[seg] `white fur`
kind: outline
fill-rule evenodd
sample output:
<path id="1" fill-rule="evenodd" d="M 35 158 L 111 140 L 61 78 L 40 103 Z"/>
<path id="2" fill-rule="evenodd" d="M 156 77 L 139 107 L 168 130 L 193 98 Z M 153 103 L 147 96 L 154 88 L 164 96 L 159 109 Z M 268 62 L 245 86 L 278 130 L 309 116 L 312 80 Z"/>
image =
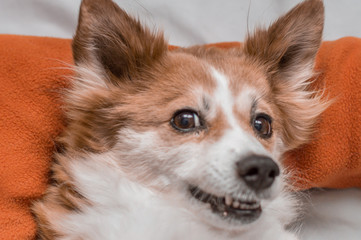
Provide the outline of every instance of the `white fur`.
<path id="1" fill-rule="evenodd" d="M 244 112 L 247 108 L 249 113 L 252 105 L 252 95 L 255 95 L 253 90 L 245 86 L 236 98 L 236 102 L 235 100 L 229 86 L 229 79 L 223 74 L 215 69 L 216 68 L 211 67 L 211 73 L 217 84 L 217 87 L 213 97 L 215 98 L 216 104 L 220 106 L 230 126 L 228 130 L 221 141 L 215 144 L 221 145 L 221 149 L 217 149 L 217 151 L 223 149 L 229 148 L 229 152 L 231 152 L 235 155 L 240 158 L 253 153 L 269 155 L 267 152 L 255 137 L 249 134 L 241 128 L 240 124 L 235 117 L 233 110 L 237 102 L 237 108 L 242 108 Z M 223 156 L 223 158 L 228 159 L 228 156 Z M 241 107 L 238 104 L 242 100 Z"/>
<path id="2" fill-rule="evenodd" d="M 164 146 L 159 146 L 160 138 L 156 132 L 148 132 L 138 133 L 130 129 L 122 130 L 121 135 L 127 135 L 113 151 L 101 154 L 90 154 L 84 159 L 76 159 L 72 161 L 71 174 L 76 182 L 77 190 L 93 203 L 90 207 L 86 207 L 80 212 L 70 214 L 58 221 L 56 225 L 65 236 L 61 239 L 72 239 L 76 236 L 81 236 L 86 239 L 99 239 L 110 240 L 121 239 L 134 240 L 147 239 L 170 240 L 185 239 L 194 240 L 205 239 L 212 240 L 243 239 L 268 239 L 272 236 L 287 240 L 296 239 L 294 235 L 285 231 L 282 226 L 293 218 L 292 201 L 280 191 L 275 199 L 262 201 L 263 209 L 262 216 L 253 223 L 242 226 L 233 226 L 229 231 L 217 216 L 213 216 L 203 203 L 190 199 L 186 196 L 182 180 L 198 181 L 207 185 L 219 185 L 218 191 L 230 191 L 237 190 L 235 183 L 236 179 L 232 179 L 227 176 L 230 172 L 229 160 L 220 164 L 220 155 L 235 148 L 238 142 L 244 140 L 244 136 L 237 137 L 231 132 L 226 133 L 222 140 L 214 146 L 209 147 L 214 149 L 202 158 L 199 149 L 204 148 L 190 144 L 164 151 Z M 132 177 L 123 172 L 119 162 L 131 158 L 135 161 L 139 158 L 147 158 L 155 164 L 161 165 L 171 158 L 176 158 L 174 163 L 177 167 L 168 173 L 160 173 L 158 178 L 146 185 L 132 181 Z M 152 189 L 152 185 L 164 185 L 164 192 Z M 221 168 L 222 175 L 217 172 L 211 173 L 212 164 L 216 168 Z M 122 151 L 123 147 L 132 147 L 130 151 Z M 231 143 L 230 139 L 236 140 L 232 146 L 226 146 Z M 208 171 L 209 174 L 201 175 Z M 134 173 L 140 169 L 134 169 Z M 207 157 L 212 160 L 206 161 Z M 211 150 L 206 148 L 205 152 Z M 189 154 L 178 154 L 181 152 Z"/>
<path id="3" fill-rule="evenodd" d="M 232 92 L 230 91 L 229 84 L 229 79 L 223 74 L 215 69 L 216 68 L 211 67 L 210 71 L 213 78 L 216 82 L 217 85 L 216 90 L 214 94 L 214 98 L 216 102 L 217 105 L 220 105 L 224 113 L 227 117 L 227 119 L 231 127 L 235 127 L 238 125 L 234 115 L 233 113 L 234 101 Z"/>
<path id="4" fill-rule="evenodd" d="M 199 220 L 196 212 L 190 211 L 183 195 L 176 192 L 169 192 L 165 194 L 160 194 L 128 179 L 117 166 L 117 159 L 113 152 L 99 155 L 91 154 L 86 159 L 78 159 L 72 163 L 72 174 L 76 181 L 77 186 L 86 197 L 93 202 L 92 206 L 84 208 L 82 212 L 71 214 L 60 220 L 56 224 L 65 235 L 59 239 L 67 240 L 74 239 L 78 236 L 88 240 L 116 240 L 120 239 L 135 240 L 147 239 L 168 240 L 181 240 L 185 239 L 194 240 L 221 240 L 236 239 L 249 240 L 259 239 L 296 240 L 297 238 L 292 234 L 284 231 L 282 222 L 287 219 L 281 219 L 286 215 L 282 209 L 291 202 L 281 195 L 268 206 L 260 219 L 253 223 L 240 228 L 236 235 L 226 231 L 218 230 L 206 224 Z"/>
<path id="5" fill-rule="evenodd" d="M 209 182 L 202 180 L 203 183 L 198 184 L 210 192 L 216 194 L 221 195 L 218 193 L 235 193 L 240 199 L 245 195 L 243 189 L 247 189 L 242 182 L 237 179 L 234 168 L 236 162 L 249 155 L 256 154 L 267 156 L 271 156 L 273 153 L 268 153 L 260 142 L 253 136 L 242 129 L 234 114 L 233 110 L 236 104 L 240 100 L 244 100 L 241 108 L 250 110 L 253 102 L 249 100 L 251 98 L 253 91 L 247 87 L 234 98 L 229 87 L 229 81 L 226 76 L 212 67 L 211 72 L 213 77 L 217 83 L 217 87 L 213 97 L 216 101 L 216 105 L 220 106 L 229 124 L 229 128 L 225 132 L 221 139 L 216 142 L 211 144 L 207 142 L 202 146 L 208 150 L 203 154 L 205 159 L 209 159 L 205 171 L 205 176 L 201 179 L 207 179 L 207 176 L 211 176 L 212 180 Z M 209 184 L 214 190 L 208 188 L 205 184 Z M 277 187 L 277 183 L 273 185 Z"/>

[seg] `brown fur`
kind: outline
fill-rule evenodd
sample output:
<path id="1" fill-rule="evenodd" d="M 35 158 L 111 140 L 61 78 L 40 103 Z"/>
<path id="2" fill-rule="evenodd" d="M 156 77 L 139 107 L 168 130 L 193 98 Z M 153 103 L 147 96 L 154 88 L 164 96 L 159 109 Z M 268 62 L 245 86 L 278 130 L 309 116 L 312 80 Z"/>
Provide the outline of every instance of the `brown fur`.
<path id="1" fill-rule="evenodd" d="M 316 118 L 325 107 L 320 98 L 309 92 L 309 85 L 302 84 L 308 79 L 301 79 L 299 83 L 293 83 L 289 76 L 293 72 L 301 71 L 306 63 L 313 64 L 321 39 L 323 19 L 322 2 L 317 0 L 308 0 L 276 22 L 267 30 L 259 29 L 245 41 L 244 47 L 224 50 L 199 46 L 185 49 L 180 48 L 171 52 L 167 50 L 167 44 L 160 33 L 153 33 L 129 16 L 110 0 L 97 0 L 95 4 L 90 0 L 83 0 L 79 18 L 79 23 L 73 43 L 73 52 L 78 74 L 75 78 L 74 85 L 66 97 L 66 112 L 69 125 L 59 140 L 64 146 L 64 153 L 56 154 L 52 177 L 54 181 L 42 201 L 36 204 L 34 208 L 41 239 L 55 239 L 61 235 L 52 224 L 53 218 L 60 218 L 70 211 L 81 211 L 83 206 L 91 204 L 78 191 L 69 172 L 69 162 L 74 161 L 73 156 L 82 156 L 87 152 L 98 153 L 110 150 L 119 140 L 117 136 L 119 130 L 128 127 L 140 132 L 156 128 L 163 141 L 171 146 L 193 141 L 217 141 L 227 127 L 227 117 L 219 109 L 215 118 L 207 119 L 211 99 L 206 96 L 198 96 L 202 103 L 197 111 L 208 120 L 205 131 L 200 131 L 197 139 L 190 134 L 182 134 L 172 129 L 169 123 L 175 111 L 191 106 L 196 106 L 194 93 L 190 90 L 200 87 L 211 97 L 216 86 L 208 70 L 208 66 L 213 66 L 230 77 L 231 85 L 235 95 L 242 90 L 245 85 L 255 88 L 263 96 L 256 100 L 258 108 L 268 112 L 272 116 L 275 135 L 281 136 L 287 149 L 294 148 L 307 140 Z M 252 103 L 245 112 L 234 109 L 242 127 L 250 134 L 255 134 L 250 122 L 252 111 Z M 103 80 L 104 84 L 97 84 L 87 81 L 88 75 L 84 68 L 89 70 Z M 266 149 L 271 149 L 275 142 L 275 137 L 268 140 L 260 140 Z"/>
<path id="2" fill-rule="evenodd" d="M 265 67 L 274 96 L 274 101 L 277 103 L 283 128 L 283 139 L 289 149 L 294 148 L 308 141 L 311 132 L 318 115 L 327 107 L 327 103 L 321 100 L 319 95 L 313 94 L 309 84 L 302 84 L 312 76 L 312 74 L 299 82 L 294 83 L 292 77 L 299 72 L 301 72 L 306 64 L 314 65 L 315 57 L 322 39 L 322 32 L 324 20 L 323 10 L 323 4 L 321 0 L 307 0 L 296 7 L 283 17 L 278 20 L 267 29 L 257 29 L 254 34 L 248 37 L 244 45 L 244 51 L 246 55 L 251 57 Z M 305 96 L 299 96 L 304 94 L 308 92 Z"/>

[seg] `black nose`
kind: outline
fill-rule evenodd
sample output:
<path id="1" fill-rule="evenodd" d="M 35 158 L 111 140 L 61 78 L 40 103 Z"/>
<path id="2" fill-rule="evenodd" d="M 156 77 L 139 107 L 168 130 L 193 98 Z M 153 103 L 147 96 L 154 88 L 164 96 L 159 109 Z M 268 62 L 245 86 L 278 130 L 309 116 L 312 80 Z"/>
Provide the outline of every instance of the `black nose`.
<path id="1" fill-rule="evenodd" d="M 270 158 L 265 156 L 252 155 L 243 159 L 237 163 L 237 170 L 239 175 L 245 182 L 252 189 L 257 191 L 265 189 L 270 187 L 280 172 L 278 165 Z"/>

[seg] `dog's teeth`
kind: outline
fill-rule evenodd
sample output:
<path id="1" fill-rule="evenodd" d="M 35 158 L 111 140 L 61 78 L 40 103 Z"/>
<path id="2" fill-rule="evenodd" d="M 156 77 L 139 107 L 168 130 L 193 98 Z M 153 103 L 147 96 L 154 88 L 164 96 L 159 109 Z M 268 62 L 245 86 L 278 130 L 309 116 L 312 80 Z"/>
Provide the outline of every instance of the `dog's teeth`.
<path id="1" fill-rule="evenodd" d="M 234 201 L 232 206 L 235 208 L 238 208 L 240 205 L 241 204 L 237 201 Z"/>
<path id="2" fill-rule="evenodd" d="M 239 208 L 242 209 L 252 209 L 252 206 L 251 206 L 247 204 L 240 204 Z"/>
<path id="3" fill-rule="evenodd" d="M 228 207 L 229 206 L 232 204 L 232 200 L 233 200 L 231 196 L 228 194 L 225 196 L 225 203 Z"/>
<path id="4" fill-rule="evenodd" d="M 242 209 L 248 209 L 246 210 L 251 209 L 256 209 L 260 207 L 260 204 L 258 203 L 250 204 L 244 203 L 240 203 L 240 204 L 239 208 Z"/>

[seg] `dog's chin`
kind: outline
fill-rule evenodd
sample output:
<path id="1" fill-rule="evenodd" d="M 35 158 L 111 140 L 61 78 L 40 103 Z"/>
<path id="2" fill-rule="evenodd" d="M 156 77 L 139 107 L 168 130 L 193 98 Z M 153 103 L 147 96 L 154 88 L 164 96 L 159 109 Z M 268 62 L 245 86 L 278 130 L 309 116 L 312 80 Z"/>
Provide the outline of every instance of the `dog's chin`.
<path id="1" fill-rule="evenodd" d="M 239 230 L 241 226 L 249 224 L 254 222 L 262 216 L 262 211 L 261 200 L 255 197 L 251 198 L 249 197 L 246 199 L 232 199 L 231 194 L 227 194 L 227 196 L 217 196 L 209 193 L 194 185 L 189 185 L 188 189 L 190 200 L 194 206 L 198 209 L 197 213 L 202 220 L 206 223 L 214 227 L 229 230 Z"/>

